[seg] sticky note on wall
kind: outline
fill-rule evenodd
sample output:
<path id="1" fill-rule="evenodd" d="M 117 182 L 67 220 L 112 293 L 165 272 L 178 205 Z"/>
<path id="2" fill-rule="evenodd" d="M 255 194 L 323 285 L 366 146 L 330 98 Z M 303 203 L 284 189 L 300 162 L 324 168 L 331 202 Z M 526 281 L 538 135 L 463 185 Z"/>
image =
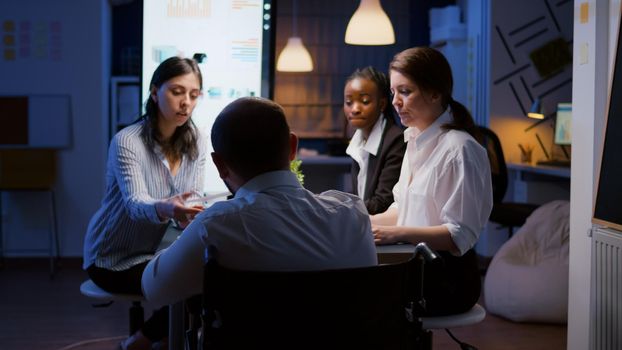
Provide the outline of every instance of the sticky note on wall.
<path id="1" fill-rule="evenodd" d="M 585 2 L 584 2 L 580 4 L 579 22 L 582 24 L 588 22 L 589 16 L 589 3 Z"/>

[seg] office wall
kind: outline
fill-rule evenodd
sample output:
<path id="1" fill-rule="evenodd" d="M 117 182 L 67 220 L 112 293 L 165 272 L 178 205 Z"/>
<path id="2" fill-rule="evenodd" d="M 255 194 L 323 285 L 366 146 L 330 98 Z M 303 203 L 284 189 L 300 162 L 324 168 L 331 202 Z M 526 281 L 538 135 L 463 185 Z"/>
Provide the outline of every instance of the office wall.
<path id="1" fill-rule="evenodd" d="M 347 24 L 360 3 L 358 0 L 308 0 L 304 1 L 278 0 L 277 8 L 276 58 L 280 54 L 293 30 L 293 5 L 296 4 L 296 15 L 297 32 L 310 53 L 314 62 L 313 72 L 301 73 L 275 72 L 275 101 L 283 105 L 291 127 L 301 138 L 340 138 L 349 137 L 353 130 L 346 130 L 346 121 L 342 111 L 344 81 L 356 69 L 371 65 L 383 72 L 387 72 L 389 62 L 395 54 L 409 47 L 429 44 L 428 14 L 431 7 L 442 7 L 456 2 L 449 0 L 421 1 L 382 0 L 383 8 L 391 20 L 395 31 L 396 43 L 391 45 L 373 46 L 347 45 L 344 41 Z"/>
<path id="2" fill-rule="evenodd" d="M 23 0 L 0 2 L 0 25 L 10 22 L 14 23 L 18 50 L 13 58 L 0 53 L 0 95 L 65 94 L 70 96 L 73 128 L 71 132 L 72 144 L 69 148 L 58 151 L 55 188 L 61 252 L 62 256 L 81 256 L 84 233 L 90 217 L 97 208 L 103 195 L 107 140 L 108 86 L 110 71 L 110 6 L 108 0 Z M 49 207 L 45 194 L 33 193 L 11 192 L 3 194 L 3 204 L 1 216 L 5 235 L 5 249 L 47 248 L 48 213 Z M 28 252 L 23 254 L 16 253 L 11 255 L 39 255 Z"/>
<path id="3" fill-rule="evenodd" d="M 6 20 L 40 22 L 59 22 L 62 34 L 60 56 L 53 59 L 35 58 L 23 59 L 19 57 L 11 63 L 0 57 L 0 95 L 50 94 L 70 94 L 73 122 L 73 143 L 71 148 L 59 151 L 57 179 L 55 185 L 62 256 L 81 256 L 84 232 L 91 216 L 97 208 L 103 196 L 108 137 L 107 125 L 110 66 L 111 1 L 103 0 L 25 0 L 0 2 L 0 24 Z M 337 59 L 325 53 L 337 50 L 331 45 L 342 45 L 347 21 L 358 5 L 358 0 L 340 1 L 320 0 L 306 1 L 298 0 L 299 31 L 320 67 L 311 79 L 307 75 L 290 74 L 277 77 L 277 83 L 286 87 L 309 82 L 316 93 L 310 94 L 296 89 L 296 95 L 283 98 L 281 102 L 294 104 L 303 103 L 310 109 L 316 108 L 313 104 L 326 103 L 337 112 L 328 116 L 329 123 L 340 123 L 341 113 L 343 79 L 356 67 L 372 64 L 384 70 L 393 54 L 406 47 L 426 44 L 428 39 L 427 12 L 431 6 L 443 7 L 456 1 L 442 0 L 409 3 L 399 0 L 383 0 L 383 5 L 397 28 L 403 28 L 397 34 L 399 45 L 383 47 L 369 47 L 351 46 Z M 6 248 L 47 248 L 48 212 L 47 200 L 44 195 L 31 193 L 4 193 L 1 219 L 4 226 Z M 279 19 L 279 38 L 275 50 L 279 53 L 291 31 L 291 0 L 278 1 Z M 351 64 L 337 73 L 337 77 L 330 84 L 324 79 L 334 73 L 333 61 L 340 66 Z M 29 252 L 9 255 L 45 255 L 48 253 L 33 254 Z M 135 0 L 130 6 L 138 6 Z M 302 102 L 294 98 L 305 98 Z"/>
<path id="4" fill-rule="evenodd" d="M 563 65 L 560 70 L 549 76 L 541 77 L 529 54 L 554 39 L 561 38 L 565 41 L 570 55 L 572 47 L 572 2 L 568 0 L 555 1 L 549 0 L 528 0 L 521 2 L 506 0 L 467 1 L 468 14 L 477 19 L 473 21 L 467 20 L 469 28 L 479 35 L 477 44 L 488 45 L 489 52 L 480 51 L 474 76 L 468 78 L 470 84 L 475 79 L 485 79 L 485 84 L 478 84 L 468 98 L 478 99 L 475 104 L 469 100 L 469 106 L 478 106 L 472 110 L 481 113 L 490 113 L 484 118 L 480 117 L 500 138 L 506 162 L 520 162 L 520 151 L 518 144 L 528 144 L 534 147 L 534 160 L 544 159 L 544 154 L 539 147 L 535 134 L 539 134 L 549 154 L 552 148 L 558 154 L 563 151 L 557 146 L 553 146 L 553 118 L 528 132 L 523 131 L 535 121 L 525 116 L 535 98 L 542 98 L 549 113 L 553 112 L 552 108 L 559 102 L 569 102 L 571 98 L 572 80 L 572 64 Z M 490 223 L 481 235 L 476 249 L 478 253 L 487 256 L 492 256 L 507 239 L 507 230 L 495 224 Z M 560 199 L 564 197 L 565 191 L 548 191 L 549 184 L 543 184 L 546 195 L 542 198 Z M 506 200 L 514 200 L 514 184 L 511 180 L 506 195 Z M 488 18 L 484 15 L 472 16 L 478 13 L 488 13 Z"/>
<path id="5" fill-rule="evenodd" d="M 388 0 L 381 2 L 392 22 L 396 38 L 396 44 L 381 46 L 359 46 L 347 45 L 344 41 L 346 27 L 359 2 L 355 0 L 345 1 L 320 0 L 308 1 L 299 1 L 284 0 L 277 3 L 277 15 L 276 52 L 277 58 L 293 31 L 293 5 L 296 5 L 296 15 L 297 32 L 312 56 L 314 66 L 313 71 L 304 73 L 295 73 L 275 72 L 275 101 L 283 105 L 290 125 L 297 134 L 304 138 L 343 138 L 345 134 L 346 121 L 342 111 L 343 105 L 343 91 L 345 79 L 356 69 L 371 65 L 385 72 L 393 55 L 411 46 L 410 33 L 411 19 L 422 15 L 412 13 L 410 2 L 395 0 Z"/>
<path id="6" fill-rule="evenodd" d="M 549 155 L 553 152 L 557 154 L 562 153 L 561 149 L 554 147 L 552 142 L 554 118 L 527 132 L 523 131 L 535 121 L 525 116 L 535 98 L 541 98 L 546 114 L 554 113 L 558 102 L 570 102 L 572 85 L 572 63 L 560 65 L 558 70 L 542 75 L 535 60 L 529 55 L 553 40 L 560 39 L 566 44 L 566 54 L 571 55 L 573 36 L 573 6 L 571 1 L 535 0 L 517 1 L 491 1 L 491 57 L 490 126 L 500 137 L 506 160 L 517 163 L 521 158 L 518 143 L 534 145 L 534 160 L 545 159 L 544 153 L 538 145 L 536 133 L 540 136 Z M 557 55 L 548 53 L 546 57 L 557 57 L 561 50 L 556 49 Z M 556 61 L 544 62 L 556 67 Z"/>

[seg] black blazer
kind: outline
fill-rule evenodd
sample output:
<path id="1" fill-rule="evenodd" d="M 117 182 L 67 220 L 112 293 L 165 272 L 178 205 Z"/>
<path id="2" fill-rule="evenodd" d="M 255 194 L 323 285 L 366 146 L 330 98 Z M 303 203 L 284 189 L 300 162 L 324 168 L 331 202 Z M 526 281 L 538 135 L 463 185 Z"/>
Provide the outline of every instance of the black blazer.
<path id="1" fill-rule="evenodd" d="M 365 189 L 365 204 L 369 213 L 374 214 L 381 213 L 387 210 L 394 200 L 392 190 L 399 178 L 402 162 L 406 147 L 403 134 L 403 128 L 395 123 L 392 118 L 386 118 L 387 122 L 384 129 L 380 145 L 380 149 L 376 157 L 370 154 Z M 357 162 L 353 159 L 351 170 L 353 185 L 353 191 L 357 193 L 358 184 L 357 178 L 360 168 Z"/>

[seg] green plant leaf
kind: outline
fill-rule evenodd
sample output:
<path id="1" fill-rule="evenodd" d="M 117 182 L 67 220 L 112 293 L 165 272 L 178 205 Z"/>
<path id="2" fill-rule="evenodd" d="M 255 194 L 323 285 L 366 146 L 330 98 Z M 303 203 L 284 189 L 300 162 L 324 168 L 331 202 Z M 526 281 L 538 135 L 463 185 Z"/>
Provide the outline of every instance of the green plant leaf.
<path id="1" fill-rule="evenodd" d="M 300 167 L 302 161 L 298 159 L 295 159 L 290 162 L 290 170 L 296 175 L 297 179 L 301 185 L 304 185 L 304 175 L 301 170 Z"/>

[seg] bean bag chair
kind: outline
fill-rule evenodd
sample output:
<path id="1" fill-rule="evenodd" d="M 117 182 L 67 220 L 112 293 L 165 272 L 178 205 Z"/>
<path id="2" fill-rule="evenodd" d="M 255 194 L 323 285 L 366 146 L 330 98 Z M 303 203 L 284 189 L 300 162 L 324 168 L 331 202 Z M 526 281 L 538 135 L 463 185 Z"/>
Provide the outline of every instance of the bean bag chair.
<path id="1" fill-rule="evenodd" d="M 570 207 L 568 201 L 554 201 L 541 206 L 533 212 L 515 235 L 502 246 L 492 259 L 485 277 L 484 288 L 485 308 L 491 313 L 518 322 L 567 323 L 568 296 L 569 218 Z"/>

